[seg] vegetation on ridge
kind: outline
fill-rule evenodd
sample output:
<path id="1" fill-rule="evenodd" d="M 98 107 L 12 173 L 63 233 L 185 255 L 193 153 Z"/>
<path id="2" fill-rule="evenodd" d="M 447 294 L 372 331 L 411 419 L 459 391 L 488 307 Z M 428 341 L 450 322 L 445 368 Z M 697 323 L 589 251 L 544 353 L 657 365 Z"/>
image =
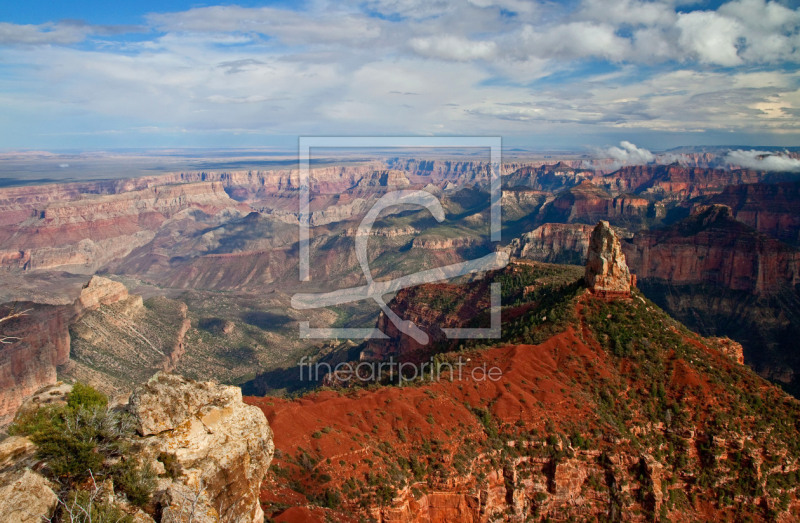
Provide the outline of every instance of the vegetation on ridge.
<path id="1" fill-rule="evenodd" d="M 123 494 L 133 505 L 144 506 L 148 502 L 155 487 L 155 474 L 148 464 L 141 465 L 133 456 L 131 438 L 135 432 L 129 413 L 108 408 L 108 397 L 87 385 L 76 383 L 67 397 L 66 405 L 47 406 L 25 411 L 14 421 L 9 430 L 10 434 L 28 436 L 36 446 L 36 456 L 46 464 L 41 472 L 60 486 L 59 497 L 61 501 L 54 521 L 69 520 L 68 513 L 74 510 L 78 521 L 132 521 L 131 517 L 105 498 L 101 499 L 97 494 L 103 481 L 110 480 L 118 494 Z"/>

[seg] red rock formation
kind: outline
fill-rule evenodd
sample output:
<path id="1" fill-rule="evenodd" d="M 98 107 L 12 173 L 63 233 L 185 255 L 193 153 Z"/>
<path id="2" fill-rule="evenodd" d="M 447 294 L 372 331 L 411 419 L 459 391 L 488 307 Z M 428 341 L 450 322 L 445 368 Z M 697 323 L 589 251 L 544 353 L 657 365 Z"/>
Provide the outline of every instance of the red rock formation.
<path id="1" fill-rule="evenodd" d="M 412 386 L 373 387 L 342 392 L 326 390 L 291 399 L 273 397 L 244 399 L 263 410 L 275 434 L 276 466 L 268 475 L 261 494 L 267 515 L 309 515 L 314 502 L 336 508 L 313 507 L 320 520 L 355 521 L 363 516 L 390 523 L 455 522 L 616 519 L 624 514 L 660 514 L 669 521 L 688 519 L 719 520 L 736 511 L 760 513 L 759 493 L 735 509 L 715 503 L 718 487 L 702 487 L 695 479 L 706 470 L 703 461 L 709 453 L 722 464 L 709 473 L 724 486 L 748 473 L 729 470 L 745 443 L 760 464 L 777 440 L 773 434 L 751 430 L 758 421 L 743 419 L 730 420 L 724 436 L 709 432 L 710 412 L 737 412 L 749 394 L 761 394 L 773 407 L 769 416 L 798 412 L 797 403 L 719 351 L 717 340 L 707 340 L 683 331 L 662 312 L 640 299 L 609 303 L 586 294 L 577 301 L 575 321 L 562 332 L 535 346 L 509 344 L 442 355 L 444 363 L 460 357 L 467 362 L 462 375 L 419 381 Z M 635 328 L 635 343 L 649 351 L 648 356 L 614 357 L 608 347 L 608 338 L 590 327 L 618 315 L 650 321 Z M 682 415 L 650 416 L 646 411 L 658 395 L 680 403 Z M 502 370 L 501 380 L 476 379 L 471 370 L 492 365 Z M 781 465 L 793 471 L 799 457 L 791 450 Z M 624 419 L 626 430 L 619 436 L 608 419 Z M 778 437 L 781 446 L 793 444 L 791 427 Z M 728 376 L 727 380 L 713 380 L 703 369 Z M 687 492 L 699 500 L 673 504 Z M 778 470 L 756 465 L 763 477 Z M 796 517 L 797 505 L 782 513 L 789 519 Z M 677 450 L 661 448 L 666 437 Z M 652 361 L 664 366 L 653 375 Z M 660 382 L 664 389 L 650 396 Z M 292 512 L 286 505 L 304 508 Z"/>
<path id="2" fill-rule="evenodd" d="M 580 185 L 559 193 L 551 203 L 544 208 L 542 220 L 549 222 L 574 223 L 594 223 L 602 219 L 606 219 L 624 223 L 632 222 L 640 225 L 647 216 L 650 204 L 648 200 L 636 196 L 624 195 L 613 197 L 605 189 L 585 179 Z"/>
<path id="3" fill-rule="evenodd" d="M 649 279 L 668 282 L 675 285 L 684 284 L 707 284 L 759 294 L 773 292 L 800 283 L 800 252 L 778 241 L 760 234 L 744 224 L 733 219 L 730 208 L 719 204 L 708 207 L 698 207 L 692 216 L 666 229 L 641 232 L 636 234 L 631 243 L 626 243 L 625 250 L 630 266 L 639 279 Z"/>
<path id="4" fill-rule="evenodd" d="M 595 294 L 602 296 L 629 296 L 632 284 L 632 278 L 629 270 L 618 238 L 608 222 L 600 221 L 594 229 L 591 236 L 586 265 L 585 280 L 588 289 Z"/>
<path id="5" fill-rule="evenodd" d="M 74 305 L 76 310 L 76 314 L 80 314 L 88 310 L 93 310 L 98 308 L 102 305 L 106 305 L 127 299 L 129 295 L 126 287 L 121 283 L 103 277 L 93 276 L 83 288 Z"/>
<path id="6" fill-rule="evenodd" d="M 756 230 L 777 239 L 795 245 L 800 245 L 800 182 L 768 184 L 763 183 L 738 185 L 726 187 L 721 193 L 711 198 L 711 202 L 726 205 L 731 208 L 732 213 L 736 220 L 746 224 Z"/>
<path id="7" fill-rule="evenodd" d="M 709 342 L 715 343 L 719 350 L 734 361 L 741 365 L 744 365 L 744 352 L 742 344 L 730 339 L 726 337 L 722 337 L 718 338 L 709 338 Z"/>
<path id="8" fill-rule="evenodd" d="M 2 325 L 4 335 L 20 338 L 8 344 L 0 345 L 0 425 L 7 423 L 25 398 L 42 387 L 56 382 L 56 367 L 68 363 L 70 348 L 69 323 L 74 314 L 72 306 L 43 305 L 31 303 L 16 303 L 13 308 L 18 312 L 28 311 L 25 315 Z M 11 308 L 7 305 L 0 307 L 0 317 L 5 316 Z"/>
<path id="9" fill-rule="evenodd" d="M 586 258 L 590 241 L 590 236 L 595 227 L 588 225 L 576 224 L 547 223 L 513 240 L 507 249 L 511 257 L 530 259 L 537 261 L 554 263 L 567 261 L 578 264 L 583 264 Z"/>
<path id="10" fill-rule="evenodd" d="M 576 168 L 563 162 L 552 165 L 528 165 L 517 169 L 504 177 L 503 182 L 504 187 L 515 188 L 522 187 L 536 190 L 555 191 L 575 186 L 579 184 L 584 180 L 592 176 L 592 171 Z"/>
<path id="11" fill-rule="evenodd" d="M 592 177 L 592 182 L 607 188 L 612 194 L 627 193 L 640 194 L 645 193 L 666 199 L 688 198 L 721 192 L 725 186 L 737 184 L 760 182 L 764 177 L 764 173 L 743 169 L 731 170 L 689 167 L 674 164 L 670 165 L 640 165 L 623 167 L 614 173 Z"/>
<path id="12" fill-rule="evenodd" d="M 55 384 L 57 377 L 57 367 L 68 363 L 70 354 L 70 341 L 69 326 L 75 319 L 88 310 L 127 299 L 129 294 L 123 284 L 100 277 L 92 277 L 72 305 L 46 305 L 31 303 L 18 303 L 13 306 L 14 311 L 28 311 L 25 315 L 3 324 L 3 335 L 20 338 L 12 343 L 0 345 L 0 425 L 7 422 L 25 398 L 43 386 Z M 5 316 L 12 307 L 8 305 L 0 306 L 0 317 Z"/>
<path id="13" fill-rule="evenodd" d="M 65 202 L 50 202 L 41 208 L 32 210 L 34 217 L 19 224 L 12 233 L 0 242 L 0 261 L 7 267 L 30 269 L 43 269 L 69 266 L 74 272 L 91 273 L 110 261 L 124 256 L 152 239 L 157 229 L 167 220 L 188 209 L 196 209 L 212 216 L 223 211 L 243 213 L 246 208 L 230 199 L 219 182 L 202 182 L 189 184 L 157 186 L 119 194 L 92 196 Z"/>

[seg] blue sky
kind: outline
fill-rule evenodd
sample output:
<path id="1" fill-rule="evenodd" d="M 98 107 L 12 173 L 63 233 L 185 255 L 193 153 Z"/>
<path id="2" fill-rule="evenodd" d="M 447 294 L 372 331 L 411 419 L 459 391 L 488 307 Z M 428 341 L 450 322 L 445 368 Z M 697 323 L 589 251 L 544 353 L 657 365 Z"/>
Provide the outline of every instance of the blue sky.
<path id="1" fill-rule="evenodd" d="M 800 10 L 797 3 L 754 0 L 707 2 L 581 0 L 564 3 L 514 0 L 360 0 L 351 2 L 143 2 L 4 2 L 0 10 L 0 149 L 290 146 L 301 135 L 501 135 L 507 145 L 537 148 L 601 146 L 628 140 L 654 150 L 682 144 L 799 145 L 800 122 Z"/>

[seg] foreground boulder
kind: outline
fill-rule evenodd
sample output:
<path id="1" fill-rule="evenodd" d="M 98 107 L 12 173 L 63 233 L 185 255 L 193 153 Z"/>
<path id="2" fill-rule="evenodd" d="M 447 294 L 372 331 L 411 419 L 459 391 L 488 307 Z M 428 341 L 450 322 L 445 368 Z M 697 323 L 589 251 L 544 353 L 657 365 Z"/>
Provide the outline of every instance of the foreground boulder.
<path id="1" fill-rule="evenodd" d="M 21 523 L 46 521 L 53 513 L 58 503 L 58 498 L 53 490 L 54 485 L 42 476 L 29 469 L 25 468 L 0 474 L 0 515 L 5 521 Z"/>
<path id="2" fill-rule="evenodd" d="M 133 393 L 130 403 L 130 409 L 141 435 L 156 466 L 165 467 L 171 478 L 160 480 L 157 496 L 165 521 L 263 521 L 263 513 L 258 499 L 260 487 L 273 456 L 274 448 L 272 432 L 264 415 L 259 409 L 243 404 L 240 388 L 207 382 L 197 382 L 172 374 L 158 373 L 146 384 Z"/>
<path id="3" fill-rule="evenodd" d="M 607 221 L 600 221 L 592 232 L 587 258 L 585 273 L 585 282 L 590 291 L 598 295 L 610 297 L 617 296 L 629 296 L 632 283 L 632 277 L 626 262 L 625 256 L 622 251 L 620 242 L 616 234 Z"/>

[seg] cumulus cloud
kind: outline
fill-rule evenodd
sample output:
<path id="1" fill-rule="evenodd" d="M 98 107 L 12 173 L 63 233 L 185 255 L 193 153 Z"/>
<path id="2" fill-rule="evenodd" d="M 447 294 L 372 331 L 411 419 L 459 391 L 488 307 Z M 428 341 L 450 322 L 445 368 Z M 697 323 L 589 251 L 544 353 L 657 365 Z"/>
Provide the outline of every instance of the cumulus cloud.
<path id="1" fill-rule="evenodd" d="M 446 36 L 441 36 L 418 38 L 413 38 L 409 43 L 410 47 L 418 54 L 425 57 L 441 58 L 446 60 L 465 61 L 480 59 L 487 59 L 491 58 L 495 55 L 497 47 L 495 43 L 491 41 L 474 41 L 455 36 L 448 35 Z"/>
<path id="2" fill-rule="evenodd" d="M 614 160 L 617 165 L 638 165 L 650 163 L 655 160 L 655 155 L 646 149 L 638 147 L 634 144 L 628 141 L 621 141 L 619 147 L 615 146 L 610 147 L 604 151 L 606 156 Z"/>
<path id="3" fill-rule="evenodd" d="M 530 25 L 524 26 L 519 36 L 523 50 L 531 55 L 539 57 L 570 59 L 601 58 L 617 61 L 622 60 L 630 53 L 630 41 L 616 34 L 615 28 L 610 24 L 590 22 L 570 22 L 562 25 L 558 25 L 543 31 Z"/>
<path id="4" fill-rule="evenodd" d="M 136 39 L 113 39 L 111 29 L 65 21 L 33 26 L 0 23 L 0 109 L 28 125 L 33 136 L 80 124 L 85 129 L 113 127 L 200 132 L 234 128 L 255 132 L 292 134 L 308 132 L 463 133 L 465 129 L 488 133 L 550 136 L 553 129 L 575 143 L 584 132 L 605 136 L 622 131 L 690 132 L 751 133 L 800 134 L 800 76 L 793 64 L 800 63 L 800 10 L 762 0 L 735 0 L 711 10 L 706 3 L 688 5 L 681 0 L 582 0 L 575 2 L 505 0 L 377 0 L 332 2 L 316 0 L 292 8 L 215 6 L 147 15 L 147 33 Z M 613 153 L 619 162 L 648 162 L 647 151 L 624 141 Z"/>
<path id="5" fill-rule="evenodd" d="M 777 153 L 755 150 L 734 150 L 728 152 L 724 160 L 732 166 L 737 166 L 752 169 L 768 171 L 787 172 L 800 172 L 800 159 L 794 158 L 786 154 Z"/>
<path id="6" fill-rule="evenodd" d="M 600 22 L 611 23 L 617 25 L 664 25 L 674 22 L 676 16 L 674 8 L 669 2 L 655 2 L 635 0 L 584 0 L 577 14 L 578 18 Z"/>
<path id="7" fill-rule="evenodd" d="M 691 53 L 701 62 L 729 66 L 734 66 L 743 62 L 739 55 L 740 37 L 744 29 L 738 21 L 707 11 L 697 11 L 681 14 L 676 24 L 680 31 L 679 44 L 685 49 Z"/>

